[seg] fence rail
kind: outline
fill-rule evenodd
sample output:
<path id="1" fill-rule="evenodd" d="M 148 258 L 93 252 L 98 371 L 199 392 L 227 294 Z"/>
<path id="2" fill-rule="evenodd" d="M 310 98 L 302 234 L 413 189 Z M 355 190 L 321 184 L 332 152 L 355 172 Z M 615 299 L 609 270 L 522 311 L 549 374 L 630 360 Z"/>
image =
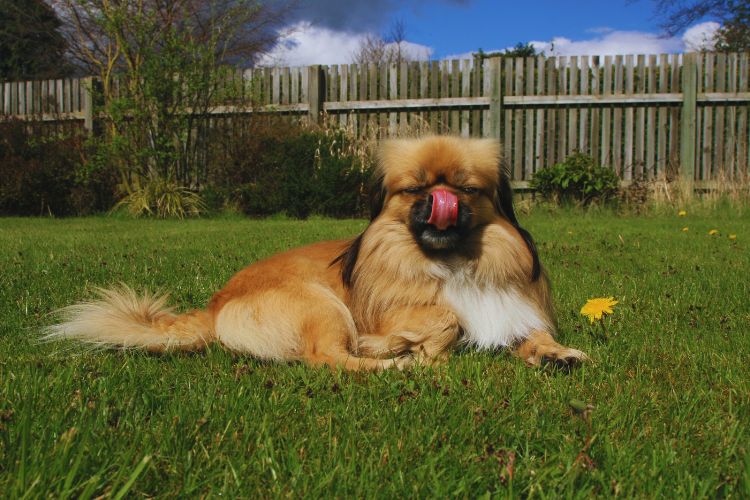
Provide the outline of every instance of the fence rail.
<path id="1" fill-rule="evenodd" d="M 501 142 L 515 181 L 527 181 L 535 171 L 560 161 L 577 150 L 589 154 L 602 164 L 614 168 L 624 181 L 679 171 L 685 178 L 704 181 L 748 175 L 750 68 L 748 54 L 693 53 L 665 55 L 497 58 L 388 64 L 315 66 L 288 68 L 259 68 L 235 72 L 232 82 L 241 82 L 244 89 L 254 97 L 254 107 L 233 105 L 231 101 L 217 103 L 209 112 L 215 118 L 257 112 L 304 116 L 312 122 L 346 127 L 359 137 L 368 134 L 391 135 L 427 126 L 435 132 L 495 138 Z M 0 113 L 31 120 L 72 121 L 92 131 L 95 118 L 91 93 L 92 78 L 35 82 L 9 82 L 0 84 Z"/>

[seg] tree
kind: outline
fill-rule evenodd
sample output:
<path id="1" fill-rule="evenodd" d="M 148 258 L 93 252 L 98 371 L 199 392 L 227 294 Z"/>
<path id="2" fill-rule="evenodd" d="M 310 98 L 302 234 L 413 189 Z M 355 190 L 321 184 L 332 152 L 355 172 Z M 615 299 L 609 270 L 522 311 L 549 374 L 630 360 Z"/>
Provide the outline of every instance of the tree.
<path id="1" fill-rule="evenodd" d="M 358 64 L 365 64 L 370 63 L 379 64 L 383 63 L 388 64 L 393 63 L 400 64 L 401 62 L 413 60 L 413 56 L 407 53 L 405 49 L 406 39 L 406 28 L 405 24 L 402 20 L 398 20 L 391 27 L 385 36 L 369 34 L 361 41 L 358 48 L 352 56 L 353 61 Z"/>
<path id="2" fill-rule="evenodd" d="M 543 53 L 537 52 L 536 48 L 530 43 L 526 43 L 518 42 L 513 48 L 505 49 L 506 50 L 487 53 L 480 48 L 475 54 L 475 56 L 481 59 L 493 57 L 532 57 L 538 55 L 544 55 Z"/>
<path id="3" fill-rule="evenodd" d="M 71 54 L 80 65 L 98 77 L 95 96 L 103 116 L 104 127 L 98 140 L 100 168 L 117 167 L 123 180 L 122 190 L 129 200 L 136 202 L 148 213 L 158 209 L 156 200 L 147 198 L 172 193 L 176 199 L 193 200 L 185 188 L 198 189 L 206 173 L 208 147 L 206 140 L 211 108 L 229 99 L 245 95 L 245 82 L 228 83 L 235 64 L 250 65 L 275 43 L 278 33 L 275 29 L 282 20 L 286 5 L 272 9 L 253 0 L 56 0 L 55 4 L 67 24 L 66 32 Z"/>
<path id="4" fill-rule="evenodd" d="M 743 5 L 738 5 L 732 16 L 726 20 L 716 34 L 716 50 L 728 52 L 734 52 L 750 50 L 750 2 Z"/>
<path id="5" fill-rule="evenodd" d="M 53 9 L 42 0 L 0 0 L 0 80 L 16 80 L 47 79 L 68 76 L 73 68 L 65 62 L 66 43 L 60 31 L 61 23 Z"/>

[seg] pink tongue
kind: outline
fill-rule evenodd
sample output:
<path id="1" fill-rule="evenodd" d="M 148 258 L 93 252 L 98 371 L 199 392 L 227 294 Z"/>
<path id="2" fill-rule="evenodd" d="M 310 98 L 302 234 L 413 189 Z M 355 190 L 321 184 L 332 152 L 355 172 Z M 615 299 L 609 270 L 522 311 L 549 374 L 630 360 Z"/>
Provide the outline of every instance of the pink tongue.
<path id="1" fill-rule="evenodd" d="M 433 199 L 431 216 L 427 222 L 434 225 L 440 230 L 444 230 L 453 225 L 456 225 L 458 213 L 458 199 L 456 195 L 446 190 L 439 189 L 430 193 Z"/>

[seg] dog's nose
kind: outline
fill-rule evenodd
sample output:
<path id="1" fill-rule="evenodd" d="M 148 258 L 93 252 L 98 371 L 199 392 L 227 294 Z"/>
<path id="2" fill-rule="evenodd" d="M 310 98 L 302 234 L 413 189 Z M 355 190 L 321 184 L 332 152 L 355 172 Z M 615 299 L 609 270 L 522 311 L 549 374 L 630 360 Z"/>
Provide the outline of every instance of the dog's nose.
<path id="1" fill-rule="evenodd" d="M 431 205 L 431 215 L 427 222 L 436 226 L 440 230 L 444 230 L 451 226 L 456 226 L 458 215 L 458 197 L 453 193 L 444 189 L 437 189 L 431 192 L 428 200 Z"/>

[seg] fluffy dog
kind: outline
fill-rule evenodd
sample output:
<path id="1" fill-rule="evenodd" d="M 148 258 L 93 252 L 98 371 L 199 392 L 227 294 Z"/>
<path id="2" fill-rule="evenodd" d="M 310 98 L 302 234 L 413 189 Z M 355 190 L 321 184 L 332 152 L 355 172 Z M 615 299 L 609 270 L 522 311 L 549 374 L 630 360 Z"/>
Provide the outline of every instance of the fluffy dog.
<path id="1" fill-rule="evenodd" d="M 415 361 L 430 363 L 443 360 L 459 341 L 482 349 L 509 347 L 530 365 L 539 365 L 543 359 L 566 363 L 587 359 L 583 352 L 561 346 L 552 338 L 556 327 L 548 280 L 540 264 L 532 238 L 518 223 L 513 210 L 511 186 L 501 163 L 497 141 L 434 136 L 418 139 L 386 141 L 380 149 L 377 182 L 371 197 L 371 223 L 355 240 L 323 242 L 285 252 L 253 264 L 236 274 L 210 301 L 206 309 L 175 315 L 165 307 L 165 297 L 138 296 L 127 287 L 99 291 L 100 299 L 64 308 L 62 322 L 48 329 L 49 338 L 73 338 L 109 346 L 139 347 L 154 351 L 201 349 L 213 341 L 229 349 L 262 359 L 283 361 L 302 360 L 313 365 L 338 366 L 355 371 L 407 366 Z"/>

